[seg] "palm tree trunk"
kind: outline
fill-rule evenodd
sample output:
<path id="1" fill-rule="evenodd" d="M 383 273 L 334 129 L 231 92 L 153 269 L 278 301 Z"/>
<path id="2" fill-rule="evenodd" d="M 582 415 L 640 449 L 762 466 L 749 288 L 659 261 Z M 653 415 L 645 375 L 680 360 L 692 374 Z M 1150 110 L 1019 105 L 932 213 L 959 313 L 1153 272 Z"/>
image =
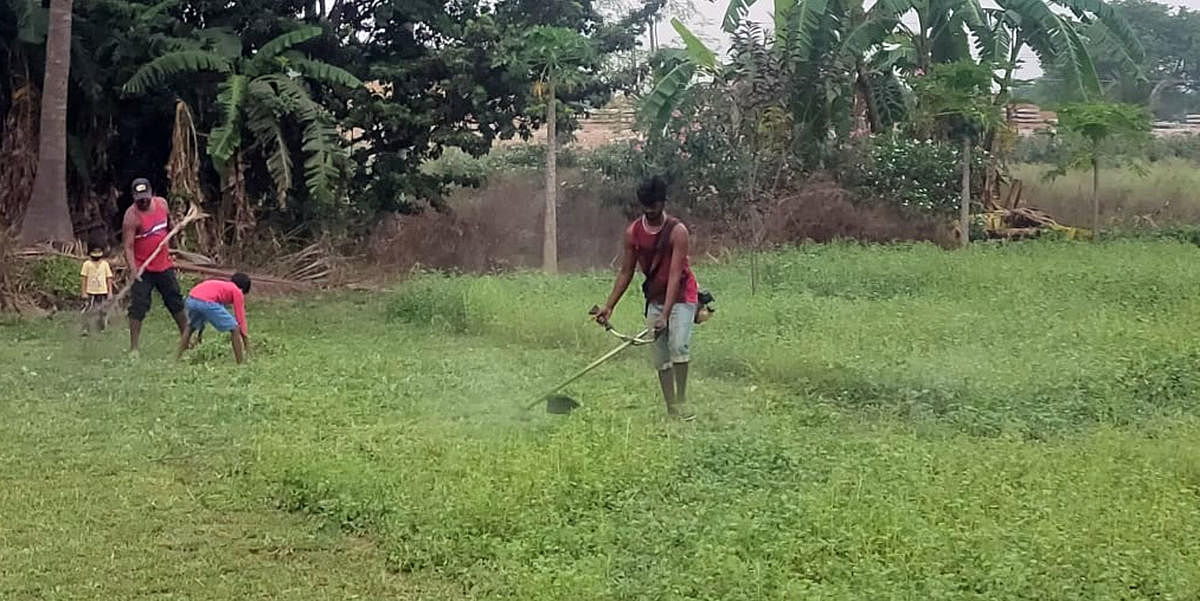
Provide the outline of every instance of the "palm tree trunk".
<path id="1" fill-rule="evenodd" d="M 22 224 L 21 237 L 27 243 L 46 241 L 74 241 L 74 232 L 69 211 L 66 186 L 67 121 L 67 104 L 70 61 L 72 18 L 72 0 L 52 0 L 46 51 L 46 64 L 41 104 L 38 164 L 31 196 Z"/>
<path id="2" fill-rule="evenodd" d="M 961 240 L 963 248 L 968 247 L 970 240 L 970 206 L 971 194 L 970 190 L 971 176 L 970 168 L 971 164 L 971 141 L 970 136 L 963 136 L 963 145 L 962 184 L 962 197 L 960 211 L 960 226 L 962 234 Z"/>
<path id="3" fill-rule="evenodd" d="M 1098 239 L 1100 232 L 1100 219 L 1098 190 L 1099 184 L 1099 164 L 1098 159 L 1094 154 L 1091 161 L 1092 165 L 1092 180 L 1093 178 L 1092 192 L 1093 232 L 1093 239 Z"/>
<path id="4" fill-rule="evenodd" d="M 547 121 L 546 126 L 547 138 L 545 188 L 543 266 L 545 272 L 549 274 L 556 274 L 558 269 L 557 250 L 557 217 L 556 213 L 557 201 L 557 172 L 556 113 L 556 93 L 554 81 L 551 77 L 547 86 Z"/>

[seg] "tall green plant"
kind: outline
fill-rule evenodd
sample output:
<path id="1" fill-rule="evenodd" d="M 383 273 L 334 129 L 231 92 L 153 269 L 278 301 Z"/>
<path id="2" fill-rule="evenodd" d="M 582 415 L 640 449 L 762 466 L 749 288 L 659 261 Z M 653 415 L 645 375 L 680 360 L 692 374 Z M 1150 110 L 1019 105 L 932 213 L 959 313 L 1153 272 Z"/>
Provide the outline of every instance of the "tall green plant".
<path id="1" fill-rule="evenodd" d="M 333 86 L 358 87 L 363 85 L 359 79 L 341 68 L 313 59 L 291 49 L 322 34 L 321 27 L 304 26 L 270 40 L 248 56 L 242 56 L 242 43 L 231 32 L 210 30 L 208 34 L 215 42 L 210 49 L 184 49 L 167 53 L 142 66 L 122 88 L 129 97 L 144 94 L 168 79 L 206 71 L 223 74 L 227 77 L 220 85 L 216 100 L 221 114 L 220 123 L 209 133 L 207 151 L 215 167 L 226 177 L 240 170 L 234 160 L 244 149 L 246 131 L 255 146 L 261 149 L 274 184 L 278 205 L 284 209 L 293 183 L 293 154 L 285 134 L 286 119 L 291 118 L 302 127 L 300 151 L 307 155 L 304 165 L 305 182 L 310 196 L 319 202 L 331 202 L 334 198 L 336 185 L 345 168 L 344 151 L 333 120 L 328 111 L 313 99 L 305 80 Z"/>
<path id="2" fill-rule="evenodd" d="M 1082 23 L 1093 23 L 1108 33 L 1115 42 L 1112 51 L 1136 61 L 1144 54 L 1143 47 L 1128 22 L 1111 6 L 1100 0 L 996 0 L 998 8 L 984 9 L 978 0 L 891 0 L 876 3 L 869 12 L 869 20 L 894 27 L 891 43 L 898 47 L 888 51 L 897 58 L 896 65 L 909 74 L 921 75 L 929 72 L 935 64 L 963 61 L 977 57 L 980 63 L 989 63 L 1003 70 L 1001 89 L 1010 89 L 1017 60 L 1025 48 L 1032 50 L 1044 66 L 1058 68 L 1069 74 L 1071 85 L 1092 96 L 1100 94 L 1099 78 L 1082 32 Z"/>
<path id="3" fill-rule="evenodd" d="M 586 73 L 595 66 L 596 52 L 589 40 L 572 29 L 542 26 L 533 28 L 523 36 L 519 49 L 512 62 L 530 73 L 534 82 L 534 96 L 545 103 L 546 151 L 543 268 L 547 273 L 557 273 L 557 149 L 558 91 L 571 89 L 586 79 Z"/>
<path id="4" fill-rule="evenodd" d="M 1119 103 L 1094 102 L 1065 105 L 1058 112 L 1059 129 L 1068 136 L 1075 136 L 1080 143 L 1068 145 L 1060 158 L 1059 167 L 1049 174 L 1053 178 L 1068 169 L 1089 168 L 1092 172 L 1092 192 L 1091 196 L 1093 231 L 1097 237 L 1100 229 L 1099 206 L 1099 195 L 1101 163 L 1106 160 L 1128 162 L 1136 166 L 1136 149 L 1142 141 L 1146 140 L 1151 129 L 1151 119 L 1148 112 L 1144 107 Z"/>
<path id="5" fill-rule="evenodd" d="M 1136 35 L 1117 11 L 1102 0 L 997 0 L 998 8 L 983 9 L 978 0 L 897 0 L 877 3 L 871 10 L 872 18 L 888 23 L 897 23 L 895 33 L 888 39 L 895 47 L 885 51 L 900 72 L 917 76 L 929 73 L 934 65 L 952 62 L 973 61 L 992 67 L 999 86 L 992 95 L 994 105 L 1001 110 L 1010 104 L 1014 78 L 1021 56 L 1026 49 L 1032 50 L 1044 67 L 1067 75 L 1067 87 L 1083 98 L 1097 98 L 1101 91 L 1094 60 L 1085 42 L 1084 23 L 1094 32 L 1103 32 L 1113 42 L 1109 52 L 1130 62 L 1136 61 L 1144 52 Z M 1004 156 L 998 140 L 1002 138 L 1001 122 L 988 129 L 983 137 L 983 147 L 994 154 L 987 167 L 985 194 L 994 194 Z"/>
<path id="6" fill-rule="evenodd" d="M 971 163 L 974 143 L 985 131 L 1002 122 L 991 95 L 992 73 L 991 66 L 964 61 L 953 63 L 935 65 L 928 75 L 915 81 L 914 85 L 919 101 L 919 120 L 939 124 L 945 137 L 959 140 L 962 147 L 960 223 L 961 244 L 965 247 L 970 243 Z"/>
<path id="7" fill-rule="evenodd" d="M 677 18 L 673 18 L 670 23 L 684 41 L 685 47 L 683 51 L 668 54 L 669 59 L 668 68 L 657 80 L 653 89 L 642 101 L 643 112 L 648 116 L 651 128 L 654 132 L 659 133 L 665 128 L 672 112 L 695 81 L 697 75 L 705 75 L 714 78 L 720 77 L 722 69 L 714 51 L 709 48 Z"/>

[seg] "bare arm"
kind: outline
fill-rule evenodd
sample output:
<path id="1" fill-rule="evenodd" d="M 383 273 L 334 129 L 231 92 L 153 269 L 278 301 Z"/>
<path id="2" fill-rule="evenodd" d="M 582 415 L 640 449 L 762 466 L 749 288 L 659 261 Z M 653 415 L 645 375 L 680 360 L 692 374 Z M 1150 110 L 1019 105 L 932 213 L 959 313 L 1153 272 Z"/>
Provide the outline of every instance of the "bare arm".
<path id="1" fill-rule="evenodd" d="M 81 276 L 81 296 L 86 299 L 89 296 L 87 290 L 87 276 Z"/>
<path id="2" fill-rule="evenodd" d="M 139 266 L 135 263 L 134 248 L 134 241 L 136 237 L 139 224 L 139 220 L 131 211 L 127 211 L 124 218 L 122 228 L 122 239 L 127 267 L 130 278 L 135 277 Z"/>
<path id="3" fill-rule="evenodd" d="M 628 230 L 624 236 L 622 262 L 610 296 L 606 302 L 604 315 L 606 320 L 616 306 L 632 281 L 635 265 L 635 256 L 631 236 Z"/>
<path id="4" fill-rule="evenodd" d="M 248 327 L 246 317 L 244 302 L 244 294 L 239 291 L 235 293 L 233 301 L 235 317 L 240 331 L 244 338 L 248 338 Z"/>
<path id="5" fill-rule="evenodd" d="M 680 223 L 671 234 L 672 257 L 669 267 L 669 277 L 663 311 L 663 315 L 670 316 L 674 305 L 679 295 L 679 288 L 682 278 L 684 261 L 689 251 L 689 238 L 687 228 Z"/>

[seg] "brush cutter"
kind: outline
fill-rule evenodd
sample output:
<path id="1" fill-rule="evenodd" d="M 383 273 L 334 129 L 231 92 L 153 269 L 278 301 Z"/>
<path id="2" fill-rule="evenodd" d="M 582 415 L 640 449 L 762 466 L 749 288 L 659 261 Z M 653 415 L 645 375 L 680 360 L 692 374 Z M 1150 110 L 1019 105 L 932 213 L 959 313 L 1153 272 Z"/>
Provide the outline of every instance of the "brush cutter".
<path id="1" fill-rule="evenodd" d="M 545 401 L 548 413 L 557 414 L 567 414 L 581 405 L 569 396 L 555 394 L 556 393 L 614 357 L 630 346 L 638 346 L 653 343 L 653 338 L 643 338 L 651 332 L 649 328 L 643 330 L 634 336 L 628 336 L 617 331 L 607 322 L 603 322 L 606 331 L 622 341 L 620 345 L 599 358 L 551 390 L 544 396 L 529 404 L 526 411 Z M 599 307 L 594 307 L 588 312 L 591 316 L 599 313 Z"/>

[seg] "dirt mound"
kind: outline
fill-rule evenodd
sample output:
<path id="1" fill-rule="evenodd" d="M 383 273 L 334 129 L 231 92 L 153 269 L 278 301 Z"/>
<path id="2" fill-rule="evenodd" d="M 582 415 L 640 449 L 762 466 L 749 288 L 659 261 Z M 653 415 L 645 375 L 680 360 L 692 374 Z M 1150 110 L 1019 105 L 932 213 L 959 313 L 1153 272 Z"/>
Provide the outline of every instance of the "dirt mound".
<path id="1" fill-rule="evenodd" d="M 763 216 L 764 242 L 768 244 L 787 244 L 808 241 L 821 243 L 847 239 L 871 243 L 887 243 L 903 241 L 930 241 L 942 243 L 950 242 L 945 220 L 905 214 L 898 209 L 878 204 L 857 202 L 852 193 L 843 188 L 831 179 L 818 176 L 806 181 L 795 191 L 783 194 L 767 206 Z"/>

